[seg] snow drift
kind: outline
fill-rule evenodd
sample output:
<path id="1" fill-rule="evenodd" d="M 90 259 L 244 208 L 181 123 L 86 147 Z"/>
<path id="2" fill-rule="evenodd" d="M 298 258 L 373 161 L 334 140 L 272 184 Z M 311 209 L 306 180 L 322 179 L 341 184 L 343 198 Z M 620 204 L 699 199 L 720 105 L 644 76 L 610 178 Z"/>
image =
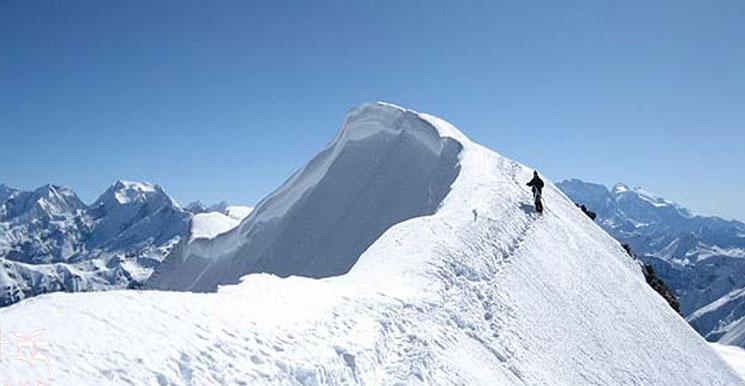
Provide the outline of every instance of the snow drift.
<path id="1" fill-rule="evenodd" d="M 260 205 L 236 229 L 204 243 L 181 244 L 181 252 L 169 255 L 170 269 L 160 271 L 155 287 L 207 290 L 219 284 L 235 282 L 244 272 L 265 271 L 281 275 L 302 274 L 312 278 L 256 274 L 244 276 L 239 284 L 221 286 L 216 293 L 133 291 L 81 294 L 52 294 L 0 310 L 2 331 L 32 332 L 44 327 L 54 346 L 47 351 L 52 369 L 2 361 L 0 372 L 12 381 L 48 375 L 61 384 L 261 384 L 284 385 L 351 384 L 532 385 L 627 384 L 646 385 L 735 385 L 743 382 L 693 330 L 645 283 L 640 269 L 617 243 L 583 214 L 549 182 L 544 191 L 546 210 L 541 217 L 533 213 L 530 194 L 524 185 L 533 171 L 470 141 L 448 123 L 437 118 L 385 104 L 371 104 L 352 110 L 336 140 Z"/>
<path id="2" fill-rule="evenodd" d="M 452 138 L 444 137 L 431 125 L 413 113 L 391 108 L 382 109 L 378 106 L 366 106 L 351 113 L 336 139 L 304 168 L 256 207 L 252 215 L 231 233 L 219 238 L 196 240 L 175 250 L 154 274 L 148 284 L 148 288 L 203 291 L 214 291 L 218 284 L 236 284 L 244 274 L 259 272 L 271 273 L 281 276 L 297 275 L 319 278 L 347 273 L 362 252 L 392 225 L 410 218 L 434 213 L 458 173 L 458 154 L 463 146 Z"/>

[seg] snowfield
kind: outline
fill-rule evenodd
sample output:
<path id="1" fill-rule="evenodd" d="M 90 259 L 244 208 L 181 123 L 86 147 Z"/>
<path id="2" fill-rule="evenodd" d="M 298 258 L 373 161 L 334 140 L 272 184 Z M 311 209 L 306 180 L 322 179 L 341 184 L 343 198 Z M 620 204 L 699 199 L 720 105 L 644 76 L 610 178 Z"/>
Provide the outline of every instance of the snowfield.
<path id="1" fill-rule="evenodd" d="M 131 291 L 41 296 L 0 310 L 1 334 L 30 333 L 43 329 L 52 345 L 43 351 L 51 366 L 37 360 L 33 366 L 5 358 L 0 364 L 1 382 L 27 382 L 50 375 L 55 384 L 96 385 L 104 384 L 371 385 L 736 385 L 744 383 L 707 343 L 646 284 L 639 267 L 612 238 L 591 221 L 548 181 L 544 193 L 546 211 L 540 216 L 533 213 L 531 194 L 525 186 L 533 171 L 471 141 L 442 119 L 385 104 L 367 104 L 351 111 L 337 139 L 258 206 L 237 228 L 210 240 L 180 245 L 156 273 L 154 288 L 218 290 L 214 293 Z"/>
<path id="2" fill-rule="evenodd" d="M 199 239 L 211 239 L 234 228 L 245 218 L 252 212 L 253 208 L 242 206 L 228 206 L 223 212 L 208 212 L 195 214 L 192 220 L 190 231 L 190 240 Z"/>
<path id="3" fill-rule="evenodd" d="M 239 224 L 240 220 L 235 219 L 218 212 L 211 212 L 207 213 L 198 213 L 192 218 L 191 233 L 190 235 L 192 239 L 205 238 L 210 239 L 215 237 L 232 229 Z"/>

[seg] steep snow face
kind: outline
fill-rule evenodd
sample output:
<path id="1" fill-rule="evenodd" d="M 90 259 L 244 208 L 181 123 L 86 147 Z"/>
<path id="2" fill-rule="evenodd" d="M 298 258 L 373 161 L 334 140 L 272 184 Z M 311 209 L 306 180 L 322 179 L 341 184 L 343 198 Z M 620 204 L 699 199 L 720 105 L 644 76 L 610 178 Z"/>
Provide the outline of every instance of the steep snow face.
<path id="1" fill-rule="evenodd" d="M 438 172 L 449 177 L 430 176 L 436 187 L 446 186 L 433 211 L 419 199 L 404 199 L 412 208 L 368 245 L 347 275 L 318 279 L 257 274 L 245 276 L 240 284 L 220 287 L 217 293 L 137 291 L 78 294 L 51 294 L 0 311 L 3 332 L 29 333 L 44 327 L 53 346 L 46 351 L 54 381 L 65 384 L 205 384 L 338 385 L 361 384 L 485 385 L 578 385 L 583 384 L 734 385 L 743 383 L 715 352 L 647 286 L 638 266 L 615 241 L 573 206 L 550 182 L 543 191 L 547 209 L 541 217 L 533 212 L 530 193 L 524 186 L 533 171 L 471 142 L 443 120 L 386 105 L 367 105 L 351 112 L 349 122 L 368 122 L 365 139 L 376 138 L 378 134 L 396 143 L 394 132 L 407 138 L 409 160 L 396 166 L 423 164 L 416 158 L 457 158 L 454 166 L 447 162 Z M 313 193 L 320 184 L 333 202 L 363 205 L 376 199 L 359 202 L 347 195 L 361 194 L 358 190 L 336 185 L 349 185 L 343 162 L 351 162 L 363 172 L 366 168 L 344 149 L 356 142 L 355 153 L 374 152 L 385 140 L 353 140 L 335 152 L 347 125 L 335 142 L 267 199 L 235 231 L 215 238 L 210 246 L 225 253 L 214 259 L 243 260 L 240 237 L 255 238 L 258 225 L 270 227 L 308 213 L 324 217 L 326 213 L 301 206 L 324 203 Z M 47 368 L 1 361 L 0 373 L 12 381 L 47 376 Z M 326 238 L 348 237 L 345 231 L 331 224 L 308 221 L 308 225 L 334 229 Z M 397 184 L 432 186 L 409 174 Z M 312 264 L 328 263 L 308 249 Z M 374 190 L 387 198 L 400 198 L 393 192 Z M 325 243 L 308 243 L 309 248 L 327 248 Z M 372 212 L 387 216 L 377 205 Z M 345 215 L 334 219 L 348 225 Z M 312 173 L 325 165 L 325 174 Z M 381 165 L 388 174 L 399 172 Z M 288 254 L 291 263 L 299 258 Z"/>
<path id="2" fill-rule="evenodd" d="M 194 241 L 184 248 L 176 248 L 147 284 L 149 288 L 203 291 L 214 291 L 218 284 L 235 284 L 246 273 L 265 272 L 283 276 L 296 275 L 320 278 L 346 273 L 364 250 L 392 225 L 408 219 L 434 213 L 458 173 L 458 155 L 463 145 L 439 130 L 420 115 L 391 106 L 367 105 L 351 111 L 336 139 L 324 150 L 258 206 L 237 229 L 218 238 Z"/>
<path id="3" fill-rule="evenodd" d="M 597 212 L 599 224 L 620 241 L 630 244 L 633 250 L 646 262 L 653 265 L 659 276 L 668 283 L 680 298 L 683 313 L 697 330 L 708 339 L 715 340 L 734 328 L 734 324 L 745 316 L 745 239 L 739 237 L 745 229 L 745 224 L 715 217 L 693 216 L 688 210 L 639 188 L 631 189 L 621 183 L 609 190 L 604 186 L 576 180 L 560 182 L 559 187 L 575 201 L 586 205 L 592 210 Z"/>

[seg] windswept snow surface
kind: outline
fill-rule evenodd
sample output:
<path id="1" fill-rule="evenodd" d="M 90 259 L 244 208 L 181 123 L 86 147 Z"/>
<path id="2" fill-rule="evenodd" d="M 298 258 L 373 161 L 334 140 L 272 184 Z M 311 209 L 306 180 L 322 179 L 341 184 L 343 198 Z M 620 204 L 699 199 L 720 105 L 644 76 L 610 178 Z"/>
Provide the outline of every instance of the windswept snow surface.
<path id="1" fill-rule="evenodd" d="M 720 358 L 645 282 L 640 270 L 614 240 L 592 222 L 549 182 L 545 189 L 546 212 L 540 217 L 533 212 L 525 184 L 533 171 L 471 142 L 443 120 L 384 104 L 371 104 L 352 110 L 338 139 L 264 202 L 235 231 L 214 238 L 209 248 L 224 252 L 214 259 L 239 260 L 252 257 L 241 245 L 257 236 L 293 241 L 275 234 L 290 232 L 299 246 L 272 255 L 273 262 L 304 272 L 298 261 L 307 261 L 312 273 L 323 272 L 329 261 L 317 251 L 339 252 L 330 257 L 356 263 L 347 274 L 319 279 L 258 274 L 245 276 L 239 285 L 221 286 L 216 293 L 133 291 L 81 294 L 51 294 L 0 310 L 2 332 L 30 333 L 43 328 L 53 345 L 47 351 L 52 379 L 59 384 L 151 384 L 392 385 L 396 384 L 481 385 L 590 385 L 734 385 L 743 383 Z M 12 382 L 47 375 L 45 366 L 2 361 L 0 373 Z M 324 207 L 313 208 L 327 200 L 343 208 Z M 366 162 L 372 162 L 382 176 L 366 168 Z M 262 227 L 274 229 L 263 233 L 251 230 Z M 270 240 L 255 245 L 272 248 Z M 358 233 L 367 237 L 362 240 L 350 238 Z M 305 224 L 307 233 L 297 230 Z"/>

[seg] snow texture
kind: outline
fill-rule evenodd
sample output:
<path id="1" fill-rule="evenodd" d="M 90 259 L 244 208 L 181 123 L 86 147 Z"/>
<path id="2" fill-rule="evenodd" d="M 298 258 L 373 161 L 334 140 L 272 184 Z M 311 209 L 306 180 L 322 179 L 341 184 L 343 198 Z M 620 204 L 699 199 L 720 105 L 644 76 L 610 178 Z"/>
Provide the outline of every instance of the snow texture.
<path id="1" fill-rule="evenodd" d="M 199 290 L 234 281 L 246 271 L 267 267 L 282 275 L 303 274 L 309 277 L 256 274 L 244 276 L 239 284 L 221 286 L 216 293 L 131 291 L 79 294 L 50 294 L 0 310 L 2 331 L 32 332 L 44 328 L 53 345 L 48 351 L 51 377 L 59 384 L 98 384 L 437 385 L 737 385 L 743 382 L 696 333 L 645 282 L 639 267 L 614 240 L 585 216 L 549 181 L 544 192 L 546 211 L 536 216 L 526 184 L 533 171 L 472 142 L 443 120 L 385 104 L 368 104 L 352 111 L 335 141 L 261 204 L 235 230 L 200 245 L 201 250 L 171 255 L 173 272 L 189 277 L 182 283 L 163 270 L 166 287 L 198 285 Z M 0 371 L 10 382 L 47 375 L 45 367 L 2 361 Z M 191 260 L 208 260 L 205 266 Z"/>

